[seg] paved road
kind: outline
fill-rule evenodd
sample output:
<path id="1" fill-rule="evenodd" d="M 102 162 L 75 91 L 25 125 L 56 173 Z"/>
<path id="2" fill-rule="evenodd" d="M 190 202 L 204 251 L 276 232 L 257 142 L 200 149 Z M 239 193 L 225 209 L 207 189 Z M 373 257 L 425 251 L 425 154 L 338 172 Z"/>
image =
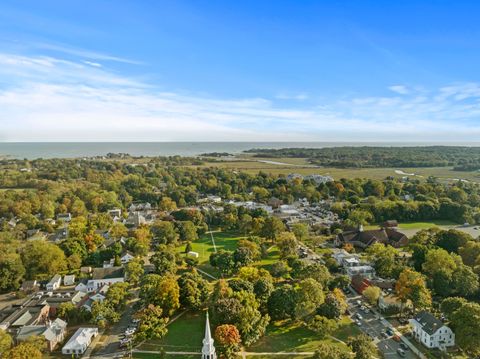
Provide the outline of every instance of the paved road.
<path id="1" fill-rule="evenodd" d="M 400 347 L 399 343 L 392 339 L 394 337 L 388 336 L 386 339 L 383 334 L 387 328 L 385 323 L 379 315 L 372 313 L 370 309 L 368 314 L 362 311 L 357 303 L 360 299 L 364 305 L 364 302 L 361 296 L 354 294 L 349 294 L 347 297 L 348 305 L 351 316 L 353 320 L 357 320 L 356 316 L 358 312 L 362 317 L 359 328 L 373 339 L 374 342 L 387 359 L 402 358 L 396 351 Z M 409 350 L 406 350 L 403 358 L 410 359 L 417 359 L 416 355 Z"/>

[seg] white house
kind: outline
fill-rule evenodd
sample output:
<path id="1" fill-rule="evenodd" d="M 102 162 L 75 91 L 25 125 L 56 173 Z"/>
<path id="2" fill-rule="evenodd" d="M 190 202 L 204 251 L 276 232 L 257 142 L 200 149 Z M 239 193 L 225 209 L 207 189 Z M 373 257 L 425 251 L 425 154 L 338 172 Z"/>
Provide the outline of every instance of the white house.
<path id="1" fill-rule="evenodd" d="M 87 282 L 86 280 L 82 280 L 76 285 L 75 290 L 75 291 L 84 292 L 86 293 L 87 291 Z"/>
<path id="2" fill-rule="evenodd" d="M 98 328 L 79 328 L 64 346 L 62 349 L 62 354 L 70 355 L 75 354 L 83 354 L 91 343 L 92 339 L 98 335 Z"/>
<path id="3" fill-rule="evenodd" d="M 120 260 L 122 264 L 126 264 L 136 257 L 131 253 L 127 251 L 125 252 L 124 252 L 120 258 Z"/>
<path id="4" fill-rule="evenodd" d="M 61 284 L 62 277 L 58 274 L 56 274 L 46 285 L 46 289 L 49 291 L 53 291 L 59 288 Z"/>
<path id="5" fill-rule="evenodd" d="M 95 268 L 93 272 L 92 279 L 88 280 L 87 285 L 87 292 L 93 292 L 99 289 L 105 285 L 110 285 L 114 283 L 120 282 L 124 282 L 125 280 L 124 270 L 123 267 L 113 267 L 111 268 Z"/>
<path id="6" fill-rule="evenodd" d="M 441 350 L 446 350 L 447 347 L 455 346 L 455 335 L 450 328 L 445 325 L 431 314 L 425 311 L 421 311 L 414 318 L 409 321 L 413 328 L 413 336 L 427 348 L 437 348 Z"/>
<path id="7" fill-rule="evenodd" d="M 65 286 L 69 286 L 74 284 L 75 282 L 75 275 L 73 274 L 71 275 L 65 275 L 63 279 L 63 282 Z"/>

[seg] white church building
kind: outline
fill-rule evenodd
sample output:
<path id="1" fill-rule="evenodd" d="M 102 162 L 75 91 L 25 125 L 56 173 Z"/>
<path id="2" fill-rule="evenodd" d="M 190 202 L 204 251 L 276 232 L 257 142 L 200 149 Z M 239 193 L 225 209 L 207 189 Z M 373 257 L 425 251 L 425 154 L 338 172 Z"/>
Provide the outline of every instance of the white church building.
<path id="1" fill-rule="evenodd" d="M 214 345 L 214 341 L 211 335 L 209 320 L 208 312 L 207 311 L 206 318 L 205 336 L 203 340 L 202 353 L 202 359 L 217 359 L 217 357 Z"/>

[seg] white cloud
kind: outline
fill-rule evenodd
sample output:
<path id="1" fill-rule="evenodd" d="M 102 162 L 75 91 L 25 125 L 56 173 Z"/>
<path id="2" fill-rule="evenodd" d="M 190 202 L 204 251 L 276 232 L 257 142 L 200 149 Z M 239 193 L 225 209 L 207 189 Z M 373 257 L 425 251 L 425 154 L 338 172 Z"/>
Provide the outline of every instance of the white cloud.
<path id="1" fill-rule="evenodd" d="M 404 94 L 380 97 L 366 96 L 307 105 L 291 107 L 278 96 L 272 100 L 260 98 L 223 99 L 160 91 L 154 86 L 141 80 L 120 75 L 104 66 L 100 67 L 81 59 L 76 62 L 54 57 L 0 54 L 0 139 L 11 141 L 261 141 L 413 141 L 479 140 L 480 132 L 480 84 L 453 84 L 430 92 L 411 90 Z"/>
<path id="2" fill-rule="evenodd" d="M 396 93 L 403 95 L 409 94 L 410 91 L 409 90 L 406 86 L 402 85 L 392 85 L 394 86 L 390 86 L 389 89 L 390 90 Z"/>

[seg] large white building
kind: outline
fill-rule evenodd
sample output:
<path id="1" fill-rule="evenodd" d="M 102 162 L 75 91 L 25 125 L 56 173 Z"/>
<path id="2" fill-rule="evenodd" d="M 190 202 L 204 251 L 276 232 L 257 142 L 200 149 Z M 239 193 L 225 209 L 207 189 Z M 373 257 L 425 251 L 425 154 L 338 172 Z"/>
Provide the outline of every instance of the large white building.
<path id="1" fill-rule="evenodd" d="M 112 285 L 112 284 L 125 281 L 125 275 L 123 267 L 111 267 L 109 268 L 95 268 L 93 272 L 92 279 L 88 280 L 86 287 L 88 293 L 93 292 L 101 288 L 106 285 Z"/>
<path id="2" fill-rule="evenodd" d="M 62 349 L 62 354 L 71 355 L 75 354 L 79 355 L 83 354 L 91 343 L 93 338 L 98 335 L 98 328 L 79 328 L 64 346 Z"/>
<path id="3" fill-rule="evenodd" d="M 217 357 L 214 345 L 214 341 L 211 335 L 208 312 L 207 311 L 206 318 L 205 336 L 203 340 L 202 353 L 202 359 L 217 359 Z"/>
<path id="4" fill-rule="evenodd" d="M 413 328 L 413 334 L 415 338 L 427 348 L 437 348 L 444 351 L 448 347 L 455 346 L 455 335 L 452 330 L 431 314 L 425 311 L 421 311 L 412 319 L 409 320 Z"/>

